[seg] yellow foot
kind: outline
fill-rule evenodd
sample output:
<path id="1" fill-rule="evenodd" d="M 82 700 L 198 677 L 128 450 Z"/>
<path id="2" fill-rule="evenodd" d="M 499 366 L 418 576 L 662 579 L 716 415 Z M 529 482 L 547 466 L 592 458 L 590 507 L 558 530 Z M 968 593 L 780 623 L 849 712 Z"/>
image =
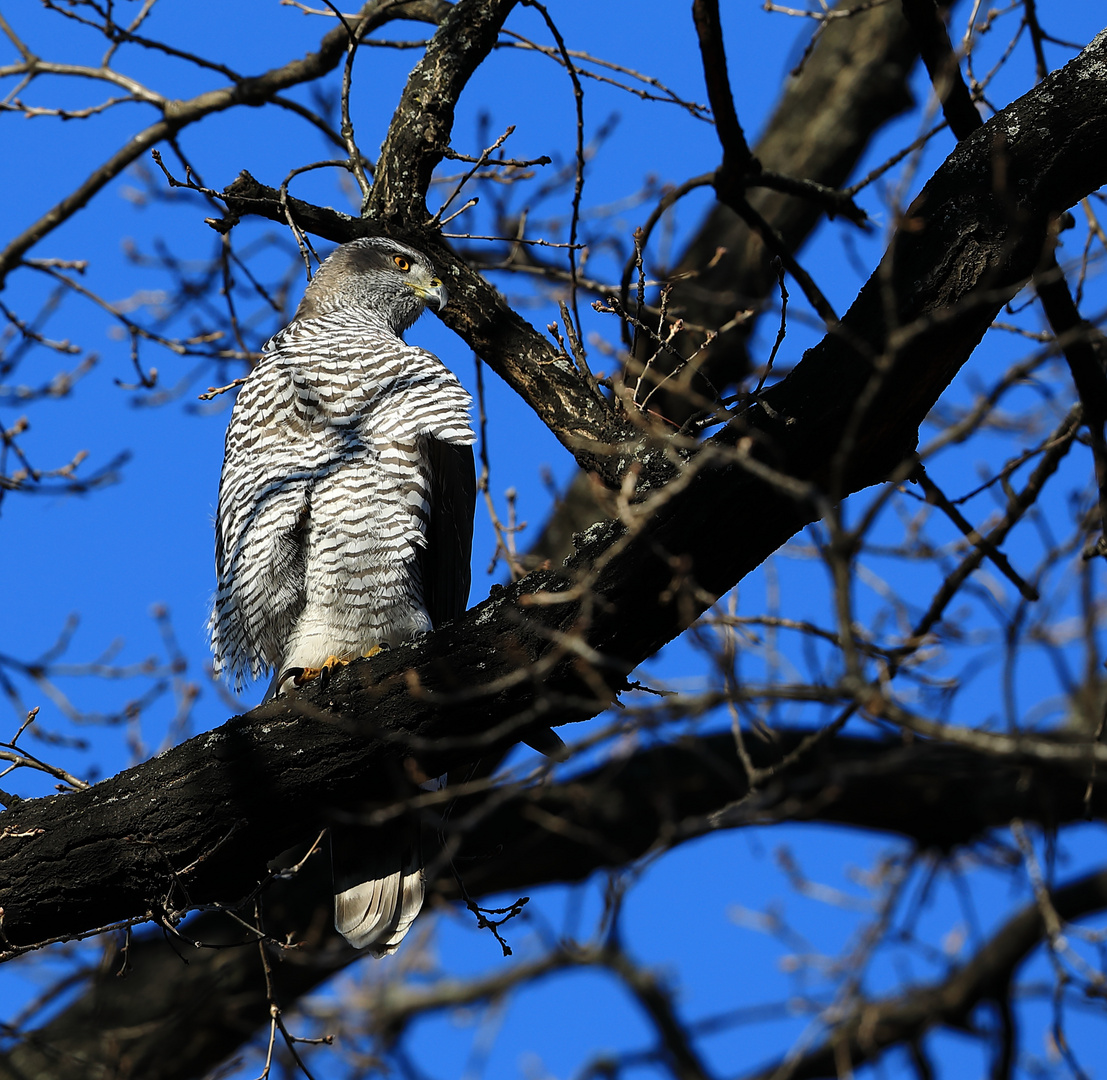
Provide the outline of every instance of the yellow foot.
<path id="1" fill-rule="evenodd" d="M 335 668 L 348 665 L 350 661 L 333 655 L 327 657 L 321 666 L 317 668 L 303 668 L 293 677 L 293 681 L 296 686 L 302 686 L 326 673 L 328 674 Z"/>
<path id="2" fill-rule="evenodd" d="M 279 694 L 286 683 L 290 681 L 297 687 L 301 687 L 321 677 L 325 680 L 338 668 L 346 666 L 352 661 L 330 654 L 319 667 L 307 668 L 292 667 L 284 670 L 281 675 L 278 684 L 277 693 Z M 388 644 L 379 644 L 371 648 L 362 655 L 367 658 L 374 656 L 388 649 Z"/>

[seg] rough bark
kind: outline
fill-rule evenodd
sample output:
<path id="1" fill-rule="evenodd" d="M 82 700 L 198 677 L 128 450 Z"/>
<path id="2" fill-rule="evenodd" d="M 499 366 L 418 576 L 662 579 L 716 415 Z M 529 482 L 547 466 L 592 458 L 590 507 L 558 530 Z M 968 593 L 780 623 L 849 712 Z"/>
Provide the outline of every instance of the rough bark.
<path id="1" fill-rule="evenodd" d="M 504 892 L 519 895 L 542 883 L 581 881 L 598 868 L 617 868 L 653 849 L 722 828 L 813 820 L 905 836 L 921 848 L 950 851 L 1017 817 L 1050 829 L 1107 812 L 1107 777 L 1097 783 L 1086 805 L 1082 770 L 1032 761 L 1000 761 L 976 751 L 933 744 L 841 738 L 819 745 L 762 787 L 752 798 L 731 735 L 722 733 L 643 750 L 557 784 L 522 790 L 505 799 L 497 790 L 459 800 L 450 813 L 451 833 L 460 843 L 454 861 L 472 897 Z M 184 924 L 180 941 L 159 932 L 136 939 L 127 950 L 125 979 L 117 976 L 125 960 L 118 954 L 89 976 L 91 992 L 0 1058 L 0 1078 L 137 1077 L 147 1080 L 180 1080 L 211 1069 L 254 1032 L 269 1008 L 264 973 L 250 935 L 225 915 L 210 912 Z M 311 859 L 295 879 L 274 881 L 263 897 L 264 925 L 270 936 L 305 942 L 273 966 L 275 995 L 284 1007 L 359 957 L 333 932 L 326 856 Z M 769 768 L 801 744 L 805 731 L 782 731 L 770 743 L 753 739 L 748 749 L 757 768 Z M 431 896 L 445 902 L 459 899 L 451 869 L 432 859 Z M 900 1013 L 888 1017 L 888 1030 L 924 1013 L 899 1001 Z M 198 950 L 187 941 L 225 947 Z M 1036 936 L 1020 945 L 1023 956 Z"/>
<path id="2" fill-rule="evenodd" d="M 455 105 L 470 77 L 495 46 L 502 26 L 517 0 L 462 0 L 454 5 L 408 79 L 381 151 L 365 216 L 401 223 L 419 223 L 428 217 L 425 198 L 433 172 L 450 143 Z"/>

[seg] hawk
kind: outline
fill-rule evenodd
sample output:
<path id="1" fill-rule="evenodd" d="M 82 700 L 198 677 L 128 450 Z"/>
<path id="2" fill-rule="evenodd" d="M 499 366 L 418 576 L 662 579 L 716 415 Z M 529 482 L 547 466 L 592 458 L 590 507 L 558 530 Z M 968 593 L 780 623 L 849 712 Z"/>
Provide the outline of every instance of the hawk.
<path id="1" fill-rule="evenodd" d="M 428 304 L 440 312 L 447 303 L 447 291 L 424 254 L 386 238 L 372 237 L 341 245 L 321 264 L 289 325 L 270 340 L 237 396 L 227 431 L 216 522 L 217 589 L 209 624 L 215 669 L 241 686 L 245 677 L 274 672 L 267 699 L 275 695 L 287 677 L 310 678 L 325 667 L 410 640 L 463 613 L 468 599 L 475 492 L 471 399 L 458 380 L 432 353 L 406 344 L 402 337 Z M 335 925 L 351 944 L 383 954 L 394 950 L 422 906 L 424 883 L 418 842 L 409 825 L 357 857 L 355 872 L 335 861 Z"/>

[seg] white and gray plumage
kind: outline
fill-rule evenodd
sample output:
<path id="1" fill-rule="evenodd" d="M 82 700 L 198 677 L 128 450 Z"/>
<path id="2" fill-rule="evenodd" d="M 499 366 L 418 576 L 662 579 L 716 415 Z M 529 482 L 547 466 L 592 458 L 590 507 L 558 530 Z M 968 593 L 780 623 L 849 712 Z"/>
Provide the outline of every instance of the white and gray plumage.
<path id="1" fill-rule="evenodd" d="M 319 268 L 290 324 L 270 340 L 239 393 L 227 432 L 216 531 L 217 590 L 209 626 L 216 671 L 229 674 L 240 687 L 245 676 L 274 672 L 271 697 L 288 669 L 320 669 L 332 658 L 352 660 L 381 645 L 397 645 L 464 612 L 468 596 L 475 485 L 468 393 L 434 354 L 405 344 L 402 335 L 428 304 L 442 310 L 447 293 L 426 256 L 386 238 L 364 238 L 339 247 Z M 353 945 L 388 953 L 400 942 L 423 902 L 423 873 L 417 840 L 409 830 L 361 856 L 353 874 L 336 864 L 336 927 Z"/>

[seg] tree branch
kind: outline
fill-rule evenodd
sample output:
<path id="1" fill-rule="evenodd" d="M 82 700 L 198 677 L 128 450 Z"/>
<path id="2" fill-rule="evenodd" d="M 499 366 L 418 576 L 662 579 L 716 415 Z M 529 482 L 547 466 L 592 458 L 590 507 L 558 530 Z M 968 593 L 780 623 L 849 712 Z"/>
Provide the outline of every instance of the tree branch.
<path id="1" fill-rule="evenodd" d="M 905 743 L 839 737 L 810 751 L 750 797 L 733 738 L 725 732 L 643 750 L 558 783 L 525 788 L 506 798 L 497 789 L 460 799 L 451 810 L 449 838 L 462 844 L 454 857 L 470 896 L 525 892 L 544 883 L 582 881 L 597 869 L 623 867 L 649 851 L 721 829 L 793 821 L 816 821 L 897 833 L 923 848 L 948 852 L 1017 817 L 1050 830 L 1084 818 L 1083 786 L 1077 770 L 1030 759 L 999 761 L 982 752 L 920 741 Z M 178 1080 L 206 1073 L 248 1039 L 268 1015 L 266 979 L 253 949 L 233 948 L 254 939 L 225 914 L 211 911 L 189 922 L 182 930 L 189 939 L 222 948 L 186 949 L 187 966 L 160 932 L 138 938 L 127 948 L 128 978 L 120 981 L 109 963 L 90 975 L 96 1006 L 84 997 L 0 1057 L 0 1076 L 63 1080 L 76 1073 L 91 1075 L 94 1064 L 127 1060 L 144 1080 Z M 275 993 L 286 1005 L 360 957 L 333 930 L 327 859 L 315 858 L 294 878 L 274 881 L 264 893 L 265 930 L 273 937 L 304 942 L 272 969 Z M 755 767 L 769 769 L 795 750 L 809 733 L 802 730 L 776 731 L 772 742 L 750 739 L 748 750 Z M 432 859 L 430 895 L 444 902 L 458 899 L 458 885 L 451 870 Z M 1107 813 L 1107 775 L 1096 783 L 1087 812 L 1098 818 Z M 378 1021 L 383 1029 L 397 1022 L 394 990 Z M 506 977 L 517 983 L 521 977 L 513 967 Z M 421 1006 L 401 995 L 411 1012 Z"/>
<path id="2" fill-rule="evenodd" d="M 910 24 L 935 91 L 950 129 L 958 139 L 964 138 L 983 123 L 961 74 L 959 64 L 951 43 L 947 29 L 935 0 L 902 0 L 903 11 Z"/>
<path id="3" fill-rule="evenodd" d="M 850 17 L 833 19 L 824 25 L 812 52 L 789 81 L 753 153 L 770 173 L 809 178 L 832 187 L 845 183 L 877 129 L 912 104 L 908 80 L 917 55 L 911 31 L 897 3 L 852 10 Z M 674 280 L 669 315 L 708 327 L 726 327 L 740 310 L 760 308 L 777 282 L 769 247 L 727 206 L 721 203 L 712 209 L 671 273 Z M 654 400 L 659 413 L 679 424 L 697 408 L 749 372 L 745 345 L 755 320 L 748 320 L 720 333 L 679 376 L 664 385 Z M 755 187 L 748 192 L 748 203 L 780 235 L 789 251 L 795 253 L 826 212 L 824 202 Z M 703 342 L 703 335 L 685 330 L 672 343 L 679 355 L 691 356 Z M 663 355 L 656 363 L 658 380 L 668 374 Z M 851 2 L 839 2 L 833 10 L 858 7 Z"/>
<path id="4" fill-rule="evenodd" d="M 0 251 L 0 287 L 8 274 L 31 248 L 83 207 L 112 180 L 156 145 L 177 135 L 181 130 L 211 114 L 239 105 L 258 106 L 266 104 L 282 90 L 320 77 L 336 67 L 346 53 L 347 33 L 343 26 L 338 26 L 323 36 L 318 51 L 257 76 L 243 78 L 231 86 L 206 92 L 186 101 L 166 99 L 162 105 L 163 119 L 143 129 L 89 175 L 84 182 Z M 449 6 L 435 0 L 426 0 L 398 5 L 389 0 L 367 0 L 355 21 L 363 34 L 398 17 L 436 21 Z"/>
<path id="5" fill-rule="evenodd" d="M 424 225 L 429 215 L 425 200 L 433 171 L 449 145 L 455 105 L 471 75 L 494 47 L 501 27 L 517 0 L 458 0 L 442 23 L 423 56 L 411 72 L 382 147 L 365 216 L 409 227 Z"/>
<path id="6" fill-rule="evenodd" d="M 1033 276 L 1035 287 L 1048 321 L 1065 357 L 1083 409 L 1083 418 L 1089 432 L 1098 486 L 1102 529 L 1107 529 L 1107 440 L 1103 429 L 1107 418 L 1107 385 L 1102 358 L 1097 354 L 1102 348 L 1102 335 L 1082 318 L 1050 244 Z M 983 123 L 961 74 L 948 34 L 933 0 L 903 0 L 903 7 L 919 43 L 921 52 L 950 128 L 959 140 L 968 137 Z M 1100 554 L 1107 554 L 1107 540 L 1102 535 L 1095 549 Z"/>
<path id="7" fill-rule="evenodd" d="M 747 1080 L 764 1080 L 784 1074 L 796 1080 L 841 1076 L 842 1065 L 848 1062 L 854 1067 L 876 1060 L 891 1046 L 914 1043 L 935 1026 L 968 1028 L 973 1010 L 984 1001 L 1006 1002 L 1009 985 L 1019 965 L 1042 940 L 1045 932 L 1040 905 L 1032 903 L 1007 922 L 970 960 L 942 982 L 926 986 L 891 999 L 858 1002 L 849 1019 L 835 1027 L 820 1045 L 797 1057 L 747 1076 Z M 1051 891 L 1050 897 L 1057 913 L 1068 922 L 1107 908 L 1107 870 L 1101 870 Z"/>
<path id="8" fill-rule="evenodd" d="M 828 208 L 825 200 L 787 195 L 766 180 L 778 176 L 809 177 L 823 186 L 844 183 L 879 127 L 912 104 L 907 82 L 916 56 L 911 30 L 896 4 L 883 4 L 828 22 L 802 67 L 787 83 L 754 152 L 765 167 L 747 200 L 778 233 L 792 252 L 798 251 Z M 746 342 L 769 290 L 777 284 L 769 250 L 729 207 L 717 202 L 670 272 L 672 279 L 669 315 L 705 327 L 726 327 L 740 310 L 751 309 L 755 315 L 723 330 L 705 347 L 702 334 L 685 330 L 676 335 L 672 346 L 682 356 L 699 355 L 679 374 L 658 387 L 653 399 L 659 414 L 679 424 L 697 411 L 699 405 L 749 373 Z M 549 558 L 558 563 L 571 551 L 571 537 L 604 517 L 587 471 L 576 475 L 524 561 L 534 567 Z M 672 372 L 672 358 L 664 351 L 652 363 L 658 381 Z M 630 261 L 624 273 L 622 294 L 625 305 L 634 264 Z M 850 213 L 838 205 L 833 212 Z"/>

